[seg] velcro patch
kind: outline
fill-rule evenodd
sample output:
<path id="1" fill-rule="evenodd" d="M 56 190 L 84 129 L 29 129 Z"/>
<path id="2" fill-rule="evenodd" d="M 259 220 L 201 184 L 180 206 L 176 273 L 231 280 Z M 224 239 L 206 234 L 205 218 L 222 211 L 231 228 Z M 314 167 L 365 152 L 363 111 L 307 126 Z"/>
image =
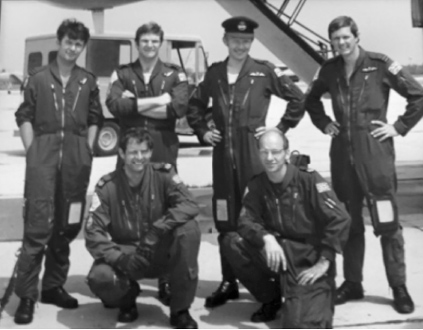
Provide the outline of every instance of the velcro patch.
<path id="1" fill-rule="evenodd" d="M 394 61 L 389 67 L 388 70 L 394 75 L 396 75 L 402 68 L 402 67 L 399 63 Z"/>
<path id="2" fill-rule="evenodd" d="M 328 192 L 326 191 L 331 191 L 331 189 L 328 183 L 326 182 L 320 182 L 316 184 L 316 187 L 319 193 Z"/>
<path id="3" fill-rule="evenodd" d="M 178 72 L 178 77 L 181 82 L 187 81 L 187 78 L 185 73 L 181 72 L 179 74 Z"/>

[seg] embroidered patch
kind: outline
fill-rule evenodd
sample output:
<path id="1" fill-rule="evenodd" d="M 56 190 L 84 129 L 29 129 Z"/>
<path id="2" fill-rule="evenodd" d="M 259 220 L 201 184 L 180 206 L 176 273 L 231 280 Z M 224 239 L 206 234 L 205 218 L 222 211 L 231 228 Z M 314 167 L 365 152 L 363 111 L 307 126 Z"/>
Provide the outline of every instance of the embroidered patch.
<path id="1" fill-rule="evenodd" d="M 363 68 L 362 71 L 363 72 L 368 73 L 366 72 L 370 72 L 377 71 L 377 67 L 365 67 L 367 68 Z"/>
<path id="2" fill-rule="evenodd" d="M 93 195 L 91 202 L 90 210 L 88 211 L 93 212 L 101 205 L 101 202 L 96 192 Z"/>
<path id="3" fill-rule="evenodd" d="M 328 192 L 326 191 L 331 191 L 331 189 L 328 183 L 326 182 L 320 182 L 316 184 L 316 187 L 319 193 Z"/>
<path id="4" fill-rule="evenodd" d="M 187 81 L 187 78 L 185 73 L 181 72 L 179 74 L 178 72 L 178 77 L 181 82 L 186 81 Z"/>
<path id="5" fill-rule="evenodd" d="M 82 85 L 84 85 L 86 83 L 87 79 L 85 76 L 84 78 L 80 80 L 79 84 Z"/>
<path id="6" fill-rule="evenodd" d="M 337 205 L 336 202 L 329 198 L 328 197 L 325 201 L 325 203 L 329 208 L 334 209 L 336 206 Z"/>
<path id="7" fill-rule="evenodd" d="M 283 75 L 283 71 L 279 68 L 275 68 L 274 71 L 277 76 L 277 77 L 281 77 Z"/>
<path id="8" fill-rule="evenodd" d="M 402 68 L 402 67 L 399 63 L 394 61 L 389 67 L 388 70 L 394 75 L 396 75 Z"/>
<path id="9" fill-rule="evenodd" d="M 174 72 L 172 71 L 167 71 L 169 72 L 165 72 L 162 74 L 166 77 L 168 77 Z"/>

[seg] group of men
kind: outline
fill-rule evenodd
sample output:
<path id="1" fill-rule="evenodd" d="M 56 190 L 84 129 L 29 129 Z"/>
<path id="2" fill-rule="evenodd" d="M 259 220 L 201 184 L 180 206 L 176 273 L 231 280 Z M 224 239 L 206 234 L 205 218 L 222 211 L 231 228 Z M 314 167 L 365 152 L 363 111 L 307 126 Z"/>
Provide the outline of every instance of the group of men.
<path id="1" fill-rule="evenodd" d="M 388 281 L 393 290 L 395 307 L 398 312 L 411 313 L 415 307 L 405 285 L 404 245 L 395 197 L 396 181 L 394 161 L 393 137 L 406 134 L 423 115 L 423 89 L 401 66 L 384 55 L 365 51 L 360 46 L 357 26 L 351 18 L 342 16 L 329 23 L 329 37 L 336 55 L 324 63 L 305 95 L 281 70 L 268 62 L 251 58 L 249 53 L 258 24 L 248 17 L 235 17 L 225 20 L 223 41 L 228 49 L 227 60 L 210 65 L 203 81 L 189 99 L 187 77 L 180 67 L 160 61 L 158 54 L 164 31 L 155 23 L 143 24 L 134 35 L 140 57 L 135 62 L 119 67 L 112 75 L 106 103 L 121 125 L 121 137 L 116 170 L 102 177 L 96 186 L 84 230 L 87 249 L 95 260 L 86 280 L 92 292 L 100 298 L 105 308 L 119 308 L 118 321 L 128 323 L 138 319 L 136 300 L 141 290 L 137 281 L 144 278 L 159 278 L 159 299 L 170 308 L 170 324 L 177 328 L 197 328 L 198 324 L 188 313 L 197 289 L 200 231 L 195 218 L 198 213 L 197 203 L 177 173 L 178 139 L 174 131 L 176 119 L 186 115 L 190 125 L 201 140 L 213 146 L 213 215 L 217 229 L 222 273 L 222 283 L 205 301 L 205 307 L 213 308 L 239 297 L 238 280 L 263 304 L 251 317 L 252 323 L 274 320 L 282 308 L 282 327 L 332 327 L 334 305 L 363 297 L 364 225 L 362 215 L 363 199 L 367 200 L 376 234 L 380 235 Z M 24 101 L 15 114 L 27 155 L 25 190 L 24 239 L 19 259 L 15 292 L 21 300 L 14 318 L 17 324 L 31 323 L 38 294 L 38 280 L 42 260 L 45 255 L 45 271 L 42 282 L 41 301 L 65 308 L 77 308 L 79 302 L 63 289 L 69 268 L 69 245 L 81 228 L 96 133 L 103 119 L 95 77 L 75 64 L 89 38 L 88 29 L 76 20 L 65 20 L 57 31 L 58 54 L 55 61 L 32 72 L 24 91 Z M 285 132 L 299 123 L 307 110 L 315 126 L 333 138 L 330 154 L 333 189 L 316 171 L 289 163 L 289 145 Z M 392 87 L 408 100 L 407 110 L 392 126 L 386 120 L 389 91 Z M 264 127 L 271 94 L 288 101 L 284 116 L 271 128 Z M 335 289 L 335 253 L 344 253 L 344 284 Z M 331 94 L 335 121 L 325 113 L 320 97 L 327 92 Z M 211 112 L 212 122 L 206 120 Z"/>

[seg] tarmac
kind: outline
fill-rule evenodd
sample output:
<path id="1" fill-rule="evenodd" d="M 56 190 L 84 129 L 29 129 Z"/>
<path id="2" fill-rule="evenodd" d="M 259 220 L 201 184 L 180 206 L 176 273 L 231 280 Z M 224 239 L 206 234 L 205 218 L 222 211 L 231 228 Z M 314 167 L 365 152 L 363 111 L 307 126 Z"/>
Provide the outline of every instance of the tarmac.
<path id="1" fill-rule="evenodd" d="M 392 294 L 386 279 L 379 239 L 374 236 L 366 216 L 366 252 L 364 275 L 365 298 L 335 307 L 334 328 L 423 328 L 423 264 L 422 259 L 423 241 L 423 151 L 421 144 L 423 137 L 423 123 L 419 123 L 407 137 L 396 139 L 397 169 L 399 180 L 398 194 L 399 206 L 406 245 L 407 285 L 415 304 L 415 311 L 410 314 L 399 314 L 392 308 Z M 266 323 L 250 323 L 249 318 L 260 306 L 242 285 L 240 298 L 217 308 L 207 310 L 204 306 L 205 297 L 217 288 L 221 278 L 217 238 L 211 218 L 210 198 L 211 194 L 211 148 L 198 146 L 194 137 L 181 137 L 181 147 L 178 162 L 178 170 L 181 177 L 197 198 L 201 211 L 198 220 L 202 229 L 202 240 L 199 257 L 200 270 L 197 294 L 190 311 L 201 328 L 280 328 L 279 320 Z M 99 300 L 90 292 L 85 280 L 93 260 L 85 248 L 83 239 L 81 234 L 71 245 L 71 267 L 65 288 L 79 300 L 80 307 L 75 310 L 64 310 L 52 305 L 37 303 L 33 322 L 25 327 L 14 324 L 13 317 L 19 301 L 13 294 L 0 319 L 0 328 L 34 328 L 39 329 L 62 328 L 170 328 L 168 320 L 169 310 L 157 300 L 157 280 L 141 280 L 140 284 L 143 291 L 137 300 L 139 319 L 131 324 L 123 324 L 116 321 L 118 310 L 105 309 Z M 14 132 L 16 128 L 13 115 L 18 103 L 18 95 L 7 96 L 4 90 L 0 93 L 0 296 L 4 291 L 16 260 L 15 253 L 19 248 L 22 235 L 22 221 L 21 212 L 25 165 L 24 151 L 20 139 Z M 299 127 L 288 133 L 292 149 L 311 155 L 312 162 L 311 166 L 329 179 L 328 151 L 330 140 L 314 128 L 308 118 L 304 118 Z M 96 183 L 101 176 L 113 170 L 116 160 L 114 156 L 94 159 L 90 185 L 88 192 L 88 200 Z M 391 102 L 398 111 L 393 111 L 392 118 L 403 112 L 404 107 L 399 97 Z M 337 256 L 337 284 L 342 283 L 342 256 Z"/>

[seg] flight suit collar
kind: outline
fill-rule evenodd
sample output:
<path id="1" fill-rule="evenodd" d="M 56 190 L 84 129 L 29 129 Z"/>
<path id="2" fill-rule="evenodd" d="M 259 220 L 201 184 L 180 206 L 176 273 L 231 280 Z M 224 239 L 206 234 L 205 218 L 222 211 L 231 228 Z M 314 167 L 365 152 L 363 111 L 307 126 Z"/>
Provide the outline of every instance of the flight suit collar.
<path id="1" fill-rule="evenodd" d="M 143 70 L 142 67 L 141 63 L 139 59 L 137 59 L 132 65 L 133 70 L 140 80 L 144 82 Z M 162 71 L 163 63 L 160 59 L 159 57 L 154 67 L 150 78 L 150 83 L 154 78 L 154 77 L 158 75 Z"/>
<path id="2" fill-rule="evenodd" d="M 249 56 L 248 56 L 243 65 L 239 73 L 237 80 L 241 79 L 241 78 L 250 73 L 251 69 L 254 64 L 254 60 Z M 226 82 L 227 80 L 227 75 L 228 77 L 227 68 L 229 57 L 228 57 L 224 60 L 223 64 L 219 69 L 219 74 Z"/>
<path id="3" fill-rule="evenodd" d="M 286 167 L 287 169 L 284 177 L 281 183 L 272 183 L 268 178 L 266 174 L 266 176 L 267 180 L 272 188 L 272 190 L 276 192 L 274 187 L 277 187 L 277 193 L 280 194 L 285 191 L 293 179 L 296 170 L 295 166 L 291 165 L 292 164 L 287 164 Z"/>
<path id="4" fill-rule="evenodd" d="M 351 80 L 358 70 L 362 67 L 363 63 L 364 62 L 366 57 L 366 53 L 362 47 L 359 47 L 359 56 L 355 64 L 355 66 L 350 78 L 350 80 Z M 345 62 L 342 57 L 341 55 L 340 57 L 340 61 L 338 61 L 338 66 L 337 71 L 341 73 L 342 73 L 342 76 L 346 82 L 347 80 L 345 69 Z"/>
<path id="5" fill-rule="evenodd" d="M 56 59 L 49 64 L 50 70 L 51 73 L 54 79 L 63 87 L 61 78 L 58 66 L 57 59 Z M 67 86 L 69 86 L 72 82 L 78 78 L 79 67 L 75 64 L 73 68 L 72 69 L 71 74 L 68 81 Z"/>

